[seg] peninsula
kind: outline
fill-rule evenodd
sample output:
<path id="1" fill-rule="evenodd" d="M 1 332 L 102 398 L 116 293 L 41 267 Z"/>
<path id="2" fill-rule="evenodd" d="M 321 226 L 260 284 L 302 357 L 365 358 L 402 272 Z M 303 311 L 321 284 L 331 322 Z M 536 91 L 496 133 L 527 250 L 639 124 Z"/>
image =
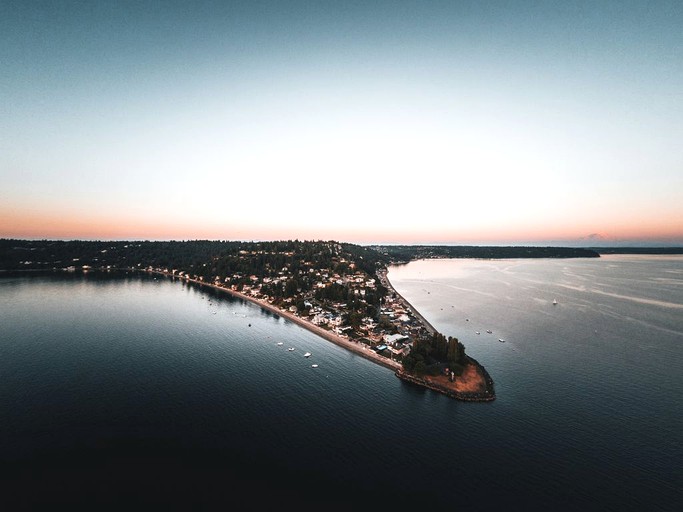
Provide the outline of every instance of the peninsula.
<path id="1" fill-rule="evenodd" d="M 214 241 L 158 242 L 41 241 L 0 240 L 0 271 L 37 270 L 80 272 L 123 270 L 158 274 L 221 290 L 280 315 L 326 339 L 391 370 L 402 380 L 440 392 L 457 399 L 471 401 L 489 401 L 495 398 L 493 382 L 483 366 L 466 354 L 464 345 L 455 338 L 438 333 L 391 285 L 387 277 L 387 266 L 394 262 L 389 255 L 368 247 L 333 241 L 222 242 Z"/>
<path id="2" fill-rule="evenodd" d="M 391 370 L 402 380 L 425 387 L 463 401 L 493 401 L 495 397 L 493 381 L 484 367 L 472 358 L 464 354 L 464 346 L 451 337 L 450 342 L 461 348 L 459 354 L 461 363 L 454 362 L 451 369 L 441 363 L 436 365 L 437 370 L 427 374 L 427 366 L 415 369 L 415 361 L 410 367 L 410 371 L 406 369 L 407 357 L 416 340 L 399 333 L 387 336 L 394 341 L 385 340 L 386 345 L 377 345 L 383 341 L 378 339 L 361 338 L 356 330 L 347 335 L 345 327 L 332 329 L 324 327 L 308 318 L 301 316 L 297 310 L 279 307 L 266 297 L 253 293 L 246 294 L 231 287 L 226 287 L 218 283 L 209 283 L 187 275 L 177 277 L 166 270 L 146 268 L 145 271 L 187 281 L 202 286 L 208 286 L 226 292 L 234 297 L 251 302 L 275 314 L 285 318 L 329 341 Z M 423 340 L 423 346 L 432 346 L 431 340 L 443 338 L 428 322 L 402 298 L 397 299 L 401 304 L 398 312 L 405 316 L 407 310 L 411 311 L 422 325 L 417 328 L 424 331 L 419 339 Z M 400 297 L 386 279 L 391 296 Z M 386 272 L 382 270 L 381 275 L 385 278 Z"/>

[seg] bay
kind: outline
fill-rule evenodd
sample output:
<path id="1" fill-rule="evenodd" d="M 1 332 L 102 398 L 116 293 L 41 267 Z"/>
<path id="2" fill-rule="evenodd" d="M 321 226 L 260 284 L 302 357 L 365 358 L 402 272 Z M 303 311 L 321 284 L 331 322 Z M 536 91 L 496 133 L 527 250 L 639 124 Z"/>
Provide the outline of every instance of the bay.
<path id="1" fill-rule="evenodd" d="M 261 509 L 286 505 L 346 509 L 376 501 L 401 510 L 419 506 L 458 506 L 481 511 L 511 505 L 538 510 L 673 510 L 681 496 L 681 310 L 681 259 L 608 257 L 595 260 L 478 261 L 474 260 L 423 261 L 389 269 L 390 282 L 438 329 L 465 342 L 467 352 L 484 364 L 496 383 L 497 401 L 484 404 L 465 403 L 404 383 L 387 370 L 326 341 L 276 315 L 212 289 L 141 274 L 55 274 L 0 278 L 0 446 L 4 492 L 0 499 L 15 509 L 62 503 L 92 507 L 135 505 L 213 509 L 239 503 L 242 508 Z"/>

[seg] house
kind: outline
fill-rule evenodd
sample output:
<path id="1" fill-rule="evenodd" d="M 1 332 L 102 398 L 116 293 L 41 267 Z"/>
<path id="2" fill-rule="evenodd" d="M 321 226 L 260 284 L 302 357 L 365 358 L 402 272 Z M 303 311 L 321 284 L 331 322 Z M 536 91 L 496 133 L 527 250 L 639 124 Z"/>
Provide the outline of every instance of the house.
<path id="1" fill-rule="evenodd" d="M 397 342 L 401 342 L 406 340 L 410 338 L 406 335 L 401 334 L 397 333 L 398 334 L 386 335 L 384 337 L 384 341 L 389 345 L 393 345 L 397 343 Z"/>
<path id="2" fill-rule="evenodd" d="M 395 357 L 400 356 L 404 354 L 405 347 L 397 348 L 392 347 L 388 347 L 387 349 L 392 355 L 392 357 Z"/>

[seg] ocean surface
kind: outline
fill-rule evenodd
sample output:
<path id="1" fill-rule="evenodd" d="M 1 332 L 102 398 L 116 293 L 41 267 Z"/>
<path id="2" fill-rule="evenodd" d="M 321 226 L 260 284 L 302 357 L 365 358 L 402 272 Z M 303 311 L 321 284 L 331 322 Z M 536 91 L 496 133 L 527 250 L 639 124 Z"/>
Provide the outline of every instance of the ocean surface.
<path id="1" fill-rule="evenodd" d="M 383 507 L 406 510 L 419 506 L 477 510 L 679 510 L 683 492 L 683 257 L 605 256 L 599 259 L 555 260 L 427 260 L 390 268 L 389 280 L 442 333 L 458 337 L 495 380 L 497 399 L 490 403 L 466 403 L 402 382 L 390 371 L 326 341 L 276 315 L 212 289 L 143 274 L 103 273 L 6 276 L 0 279 L 0 450 L 2 461 L 2 510 L 33 509 L 57 503 L 89 508 L 145 506 L 197 510 L 270 509 L 274 506 L 347 510 L 381 501 Z"/>

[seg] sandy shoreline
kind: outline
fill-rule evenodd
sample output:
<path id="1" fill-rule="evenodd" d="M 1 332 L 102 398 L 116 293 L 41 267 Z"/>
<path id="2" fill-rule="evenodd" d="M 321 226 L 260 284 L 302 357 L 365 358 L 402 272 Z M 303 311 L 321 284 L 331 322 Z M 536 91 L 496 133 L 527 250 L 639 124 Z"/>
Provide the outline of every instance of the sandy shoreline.
<path id="1" fill-rule="evenodd" d="M 323 338 L 337 345 L 396 372 L 402 368 L 401 364 L 378 354 L 370 348 L 366 348 L 363 344 L 348 339 L 338 335 L 333 332 L 318 326 L 305 319 L 298 316 L 288 311 L 285 311 L 267 302 L 231 289 L 200 281 L 189 278 L 177 278 L 185 281 L 208 287 L 225 292 L 236 298 L 239 298 L 259 306 L 262 308 L 287 319 Z M 162 275 L 173 277 L 171 275 L 159 272 Z"/>

